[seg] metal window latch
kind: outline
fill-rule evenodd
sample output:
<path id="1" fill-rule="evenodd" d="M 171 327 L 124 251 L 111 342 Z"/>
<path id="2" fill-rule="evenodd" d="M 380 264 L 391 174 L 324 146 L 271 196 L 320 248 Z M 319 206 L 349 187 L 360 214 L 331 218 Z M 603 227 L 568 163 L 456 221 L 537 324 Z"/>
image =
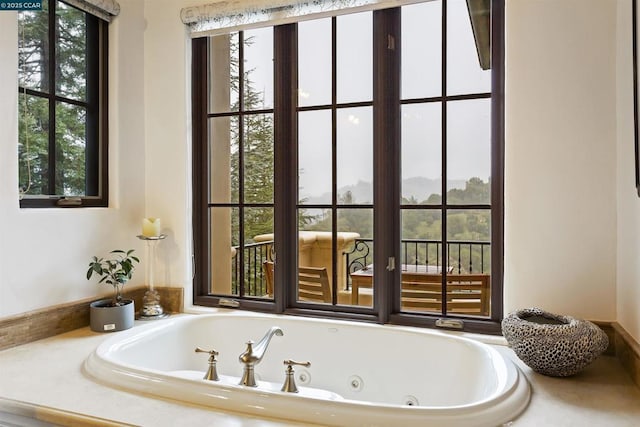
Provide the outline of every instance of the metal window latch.
<path id="1" fill-rule="evenodd" d="M 389 271 L 394 271 L 395 269 L 395 257 L 389 257 L 388 259 L 388 263 L 386 269 Z"/>
<path id="2" fill-rule="evenodd" d="M 435 325 L 438 327 L 444 328 L 459 329 L 463 329 L 464 325 L 464 321 L 457 319 L 443 319 L 441 318 L 436 320 Z"/>
<path id="3" fill-rule="evenodd" d="M 82 199 L 79 197 L 65 197 L 60 199 L 55 203 L 59 206 L 64 207 L 82 206 Z"/>
<path id="4" fill-rule="evenodd" d="M 218 305 L 222 307 L 234 308 L 238 308 L 240 306 L 240 302 L 236 300 L 224 298 L 220 298 Z"/>

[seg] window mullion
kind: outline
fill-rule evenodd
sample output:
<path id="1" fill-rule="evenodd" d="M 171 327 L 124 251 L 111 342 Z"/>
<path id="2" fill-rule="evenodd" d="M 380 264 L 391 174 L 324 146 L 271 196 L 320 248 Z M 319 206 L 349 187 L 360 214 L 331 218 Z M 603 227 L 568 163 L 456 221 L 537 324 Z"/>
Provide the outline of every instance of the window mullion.
<path id="1" fill-rule="evenodd" d="M 100 137 L 99 133 L 100 129 L 99 119 L 100 103 L 100 51 L 96 49 L 87 49 L 87 56 L 86 72 L 87 80 L 87 92 L 85 101 L 86 105 L 86 127 L 85 166 L 85 191 L 87 196 L 100 196 L 100 175 L 91 171 L 100 171 Z M 86 15 L 85 20 L 86 30 L 86 46 L 99 46 L 100 37 L 99 20 L 91 15 Z"/>
<path id="2" fill-rule="evenodd" d="M 283 312 L 295 298 L 295 285 L 297 281 L 297 246 L 298 240 L 297 215 L 298 182 L 297 165 L 298 149 L 297 132 L 297 94 L 298 78 L 297 69 L 298 47 L 297 23 L 274 27 L 274 188 L 274 244 L 276 255 L 276 266 L 274 274 L 274 284 L 292 284 L 288 286 L 274 286 L 274 297 L 277 312 Z"/>
<path id="3" fill-rule="evenodd" d="M 49 105 L 49 113 L 48 117 L 49 123 L 48 146 L 48 169 L 47 173 L 48 183 L 48 195 L 56 195 L 56 113 L 56 101 L 55 97 L 56 93 L 56 53 L 57 49 L 56 44 L 56 27 L 57 23 L 56 16 L 57 0 L 52 0 L 49 2 L 48 19 L 48 40 L 49 44 L 48 77 L 49 95 L 48 99 Z"/>
<path id="4" fill-rule="evenodd" d="M 491 170 L 492 179 L 491 184 L 491 289 L 490 313 L 492 321 L 500 321 L 503 316 L 504 226 L 504 169 L 505 147 L 505 130 L 504 87 L 505 83 L 504 60 L 505 55 L 504 32 L 504 19 L 505 9 L 504 0 L 492 0 L 491 19 L 491 66 L 492 72 L 491 127 L 491 157 L 492 161 Z"/>
<path id="5" fill-rule="evenodd" d="M 237 255 L 239 259 L 238 284 L 238 294 L 241 298 L 245 293 L 245 252 L 244 248 L 245 242 L 245 230 L 244 182 L 244 113 L 244 98 L 245 94 L 244 81 L 244 31 L 238 32 L 238 91 L 239 97 L 238 104 L 238 201 L 239 207 L 238 218 L 239 252 Z"/>
<path id="6" fill-rule="evenodd" d="M 332 276 L 331 280 L 332 290 L 332 305 L 336 305 L 337 301 L 337 253 L 336 249 L 337 241 L 337 194 L 338 190 L 337 185 L 337 17 L 332 17 L 331 41 L 332 59 L 331 69 L 332 77 L 331 94 L 332 104 L 331 113 L 332 127 L 331 138 L 332 188 L 331 226 L 332 242 L 331 258 L 332 268 Z"/>
<path id="7" fill-rule="evenodd" d="M 447 155 L 447 0 L 443 0 L 442 4 L 441 27 L 442 50 L 441 51 L 441 94 L 442 98 L 441 119 L 441 151 L 442 155 L 441 160 L 441 168 L 442 172 L 441 183 L 441 201 L 442 205 L 441 216 L 441 228 L 442 266 L 448 265 L 449 248 L 447 244 L 447 192 L 448 188 Z M 441 295 L 442 301 L 446 302 L 447 280 L 447 272 L 445 268 L 442 269 Z M 443 302 L 442 307 L 442 314 L 446 316 L 447 312 L 447 304 Z"/>
<path id="8" fill-rule="evenodd" d="M 400 252 L 400 152 L 401 117 L 400 106 L 400 60 L 401 56 L 400 21 L 401 15 L 400 8 L 374 11 L 373 85 L 374 161 L 374 234 L 376 248 L 374 255 L 374 310 L 378 309 L 378 318 L 381 323 L 387 323 L 391 312 L 399 310 L 400 304 L 399 298 L 400 274 L 399 268 L 392 271 L 387 270 L 388 258 L 393 257 L 399 260 Z"/>
<path id="9" fill-rule="evenodd" d="M 194 303 L 199 298 L 209 293 L 208 285 L 211 281 L 211 257 L 208 243 L 210 234 L 209 225 L 209 188 L 208 161 L 210 157 L 208 139 L 208 127 L 207 116 L 208 100 L 207 96 L 208 66 L 208 39 L 203 38 L 192 40 L 192 79 L 193 83 L 192 90 L 193 135 L 194 153 L 192 160 L 194 205 L 193 212 L 194 252 Z"/>

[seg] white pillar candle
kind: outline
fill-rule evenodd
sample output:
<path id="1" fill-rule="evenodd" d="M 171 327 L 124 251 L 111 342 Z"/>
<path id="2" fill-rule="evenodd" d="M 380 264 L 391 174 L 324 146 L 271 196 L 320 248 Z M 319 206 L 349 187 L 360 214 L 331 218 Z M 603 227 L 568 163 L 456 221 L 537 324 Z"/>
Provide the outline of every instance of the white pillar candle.
<path id="1" fill-rule="evenodd" d="M 142 222 L 142 235 L 146 237 L 156 237 L 160 236 L 161 223 L 159 218 L 144 218 Z"/>

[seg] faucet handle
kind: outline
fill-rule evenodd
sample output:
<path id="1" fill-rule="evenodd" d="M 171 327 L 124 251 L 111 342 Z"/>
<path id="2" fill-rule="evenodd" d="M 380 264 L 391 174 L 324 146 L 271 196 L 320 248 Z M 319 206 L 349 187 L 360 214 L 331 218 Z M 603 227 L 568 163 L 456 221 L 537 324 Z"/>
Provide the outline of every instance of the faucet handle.
<path id="1" fill-rule="evenodd" d="M 195 352 L 198 353 L 207 353 L 210 355 L 208 360 L 209 366 L 207 371 L 203 379 L 214 381 L 220 381 L 217 373 L 216 365 L 216 361 L 215 357 L 220 353 L 215 350 L 205 350 L 199 347 L 196 347 Z"/>
<path id="2" fill-rule="evenodd" d="M 207 353 L 211 355 L 209 356 L 215 359 L 215 356 L 220 355 L 218 354 L 220 353 L 215 350 L 207 350 L 203 349 L 200 347 L 196 347 L 195 352 L 198 353 Z"/>
<path id="3" fill-rule="evenodd" d="M 292 393 L 297 393 L 298 391 L 295 381 L 294 374 L 293 365 L 297 365 L 307 367 L 311 366 L 311 362 L 299 362 L 291 360 L 284 360 L 284 364 L 288 366 L 285 372 L 286 375 L 284 383 L 280 391 Z"/>
<path id="4" fill-rule="evenodd" d="M 288 360 L 284 360 L 284 365 L 287 365 L 287 370 L 291 369 L 292 370 L 293 369 L 292 366 L 296 365 L 300 366 L 309 367 L 311 366 L 311 362 L 307 361 L 308 362 L 298 362 L 293 360 L 287 359 Z"/>

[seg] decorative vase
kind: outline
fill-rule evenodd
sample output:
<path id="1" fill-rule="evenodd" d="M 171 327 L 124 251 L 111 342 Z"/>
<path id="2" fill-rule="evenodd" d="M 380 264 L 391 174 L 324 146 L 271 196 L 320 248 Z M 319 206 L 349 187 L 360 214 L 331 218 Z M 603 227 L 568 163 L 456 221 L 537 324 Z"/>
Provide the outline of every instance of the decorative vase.
<path id="1" fill-rule="evenodd" d="M 608 343 L 608 337 L 601 329 L 591 322 L 574 318 L 570 316 L 557 315 L 538 308 L 520 309 L 510 314 L 502 321 L 502 332 L 509 345 L 520 359 L 535 371 L 545 375 L 559 377 L 571 376 L 581 371 L 606 350 Z"/>
<path id="2" fill-rule="evenodd" d="M 129 299 L 122 300 L 122 305 L 118 306 L 112 306 L 112 299 L 106 299 L 93 302 L 90 305 L 90 329 L 97 332 L 112 332 L 119 331 L 131 328 L 134 324 L 135 314 L 135 305 L 133 300 Z"/>

